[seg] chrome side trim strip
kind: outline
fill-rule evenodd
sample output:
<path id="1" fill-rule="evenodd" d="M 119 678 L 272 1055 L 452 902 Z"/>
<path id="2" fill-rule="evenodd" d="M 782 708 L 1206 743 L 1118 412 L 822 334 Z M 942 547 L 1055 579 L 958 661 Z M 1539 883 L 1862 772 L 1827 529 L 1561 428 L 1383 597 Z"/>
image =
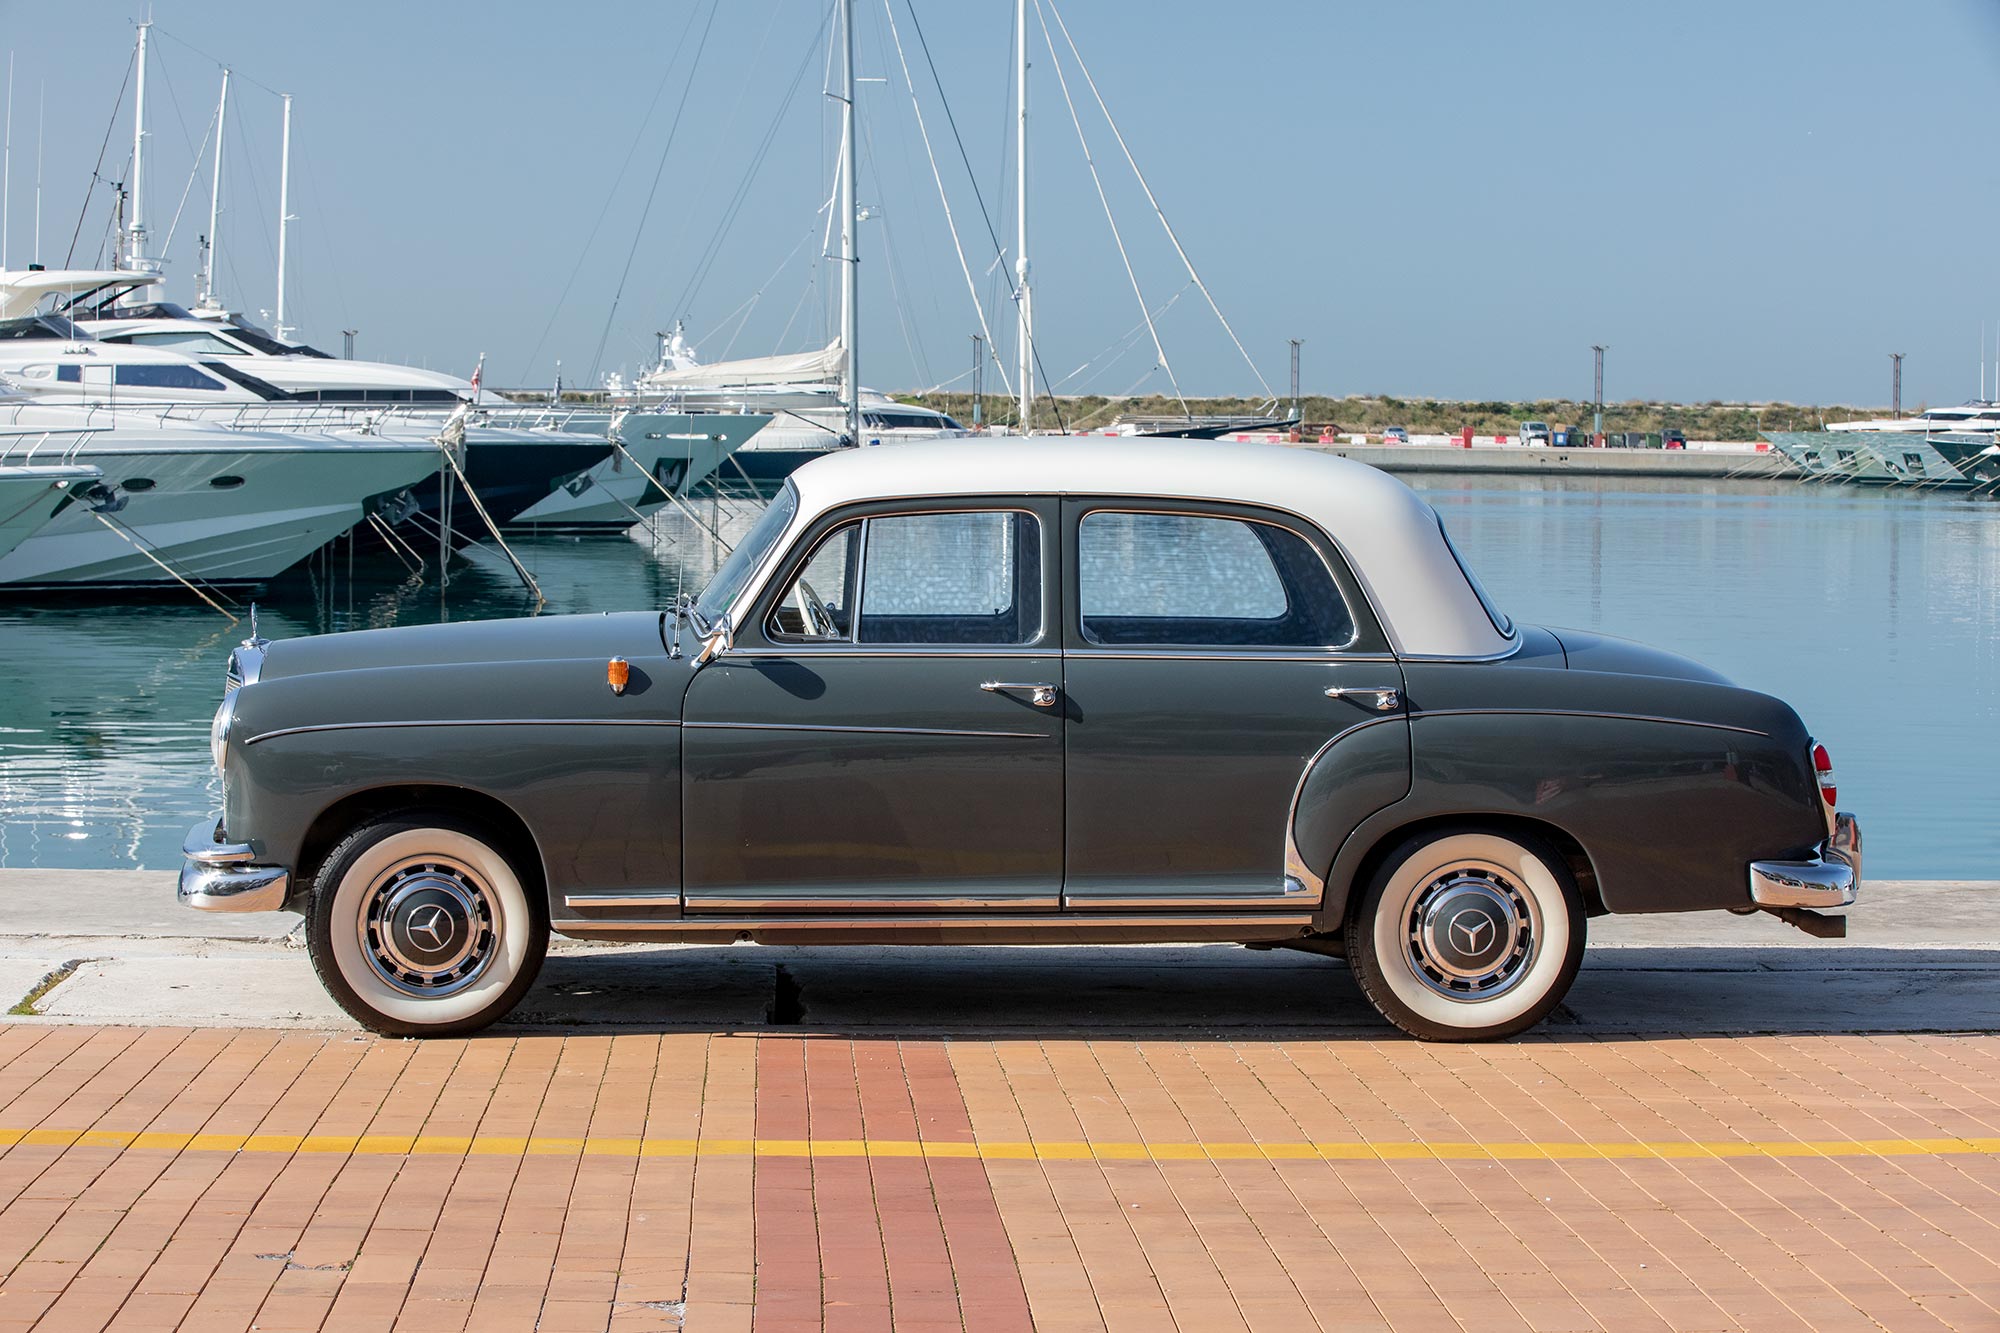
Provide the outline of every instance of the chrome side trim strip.
<path id="1" fill-rule="evenodd" d="M 991 898 L 878 898 L 856 899 L 813 898 L 736 898 L 697 895 L 690 895 L 685 902 L 687 909 L 711 912 L 740 911 L 835 911 L 864 912 L 908 910 L 1007 909 L 1057 910 L 1061 905 L 1056 896 Z M 565 894 L 564 907 L 581 910 L 598 909 L 655 910 L 681 907 L 684 899 L 677 894 Z"/>
<path id="2" fill-rule="evenodd" d="M 686 729 L 709 729 L 865 734 L 969 737 L 973 738 L 1054 739 L 1053 733 L 1036 733 L 935 728 L 789 723 L 703 721 L 682 723 Z"/>
<path id="3" fill-rule="evenodd" d="M 574 935 L 608 931 L 657 931 L 727 935 L 786 930 L 850 930 L 858 927 L 898 930 L 977 929 L 986 927 L 1081 928 L 1100 930 L 1187 926 L 1208 928 L 1242 926 L 1266 928 L 1274 925 L 1309 929 L 1313 918 L 1308 914 L 1282 914 L 1192 915 L 1171 913 L 1148 915 L 1010 915 L 974 920 L 964 918 L 883 916 L 857 917 L 764 917 L 564 921 L 556 924 L 561 933 Z"/>
<path id="4" fill-rule="evenodd" d="M 1303 891 L 1275 894 L 1247 894 L 1239 896 L 1203 897 L 1190 896 L 1116 897 L 1070 896 L 1065 899 L 1066 920 L 1089 921 L 1095 919 L 1091 914 L 1099 909 L 1132 910 L 1155 910 L 1181 908 L 1207 909 L 1280 907 L 1309 908 L 1317 906 L 1316 901 L 1306 897 Z"/>
<path id="5" fill-rule="evenodd" d="M 358 721 L 308 725 L 270 730 L 248 739 L 245 744 L 253 744 L 269 739 L 297 734 L 332 731 L 466 726 L 633 726 L 678 727 L 682 725 L 678 720 L 666 719 L 507 718 L 503 719 L 442 719 L 386 721 Z"/>
<path id="6" fill-rule="evenodd" d="M 1768 738 L 1769 733 L 1750 728 L 1692 719 L 1605 711 L 1534 708 L 1507 709 L 1503 708 L 1453 709 L 1413 710 L 1408 714 L 1412 721 L 1440 717 L 1477 716 L 1537 716 L 1583 718 L 1644 722 L 1705 728 Z"/>
<path id="7" fill-rule="evenodd" d="M 961 658 L 1036 657 L 1054 659 L 1064 655 L 1053 643 L 1036 646 L 1002 646 L 978 648 L 948 648 L 920 645 L 890 645 L 800 644 L 774 648 L 730 648 L 729 656 L 733 658 L 848 657 L 857 658 Z"/>
<path id="8" fill-rule="evenodd" d="M 1195 650 L 1191 649 L 1129 649 L 1071 648 L 1062 654 L 1067 659 L 1126 660 L 1198 660 L 1261 661 L 1284 663 L 1312 662 L 1339 665 L 1354 663 L 1394 663 L 1397 659 L 1389 654 L 1351 654 L 1337 648 L 1303 651 L 1264 651 L 1246 647 L 1234 649 Z"/>

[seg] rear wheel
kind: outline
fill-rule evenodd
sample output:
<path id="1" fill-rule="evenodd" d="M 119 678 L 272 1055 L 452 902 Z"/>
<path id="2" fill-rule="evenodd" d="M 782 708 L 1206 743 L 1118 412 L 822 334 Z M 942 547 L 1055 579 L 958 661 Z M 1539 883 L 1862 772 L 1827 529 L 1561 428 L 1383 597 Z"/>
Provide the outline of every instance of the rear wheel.
<path id="1" fill-rule="evenodd" d="M 1474 828 L 1436 830 L 1413 837 L 1394 849 L 1373 877 L 1346 927 L 1347 956 L 1364 993 L 1385 1017 L 1410 1034 L 1426 1040 L 1490 1040 L 1514 1035 L 1538 1023 L 1562 1001 L 1580 966 L 1587 929 L 1582 897 L 1565 862 L 1541 841 Z"/>
<path id="2" fill-rule="evenodd" d="M 379 818 L 360 827 L 331 851 L 314 880 L 307 935 L 309 953 L 322 984 L 345 1011 L 370 1030 L 393 1036 L 459 1035 L 482 1029 L 511 1010 L 534 981 L 546 950 L 549 927 L 524 888 L 522 875 L 489 831 L 452 815 L 420 813 Z"/>

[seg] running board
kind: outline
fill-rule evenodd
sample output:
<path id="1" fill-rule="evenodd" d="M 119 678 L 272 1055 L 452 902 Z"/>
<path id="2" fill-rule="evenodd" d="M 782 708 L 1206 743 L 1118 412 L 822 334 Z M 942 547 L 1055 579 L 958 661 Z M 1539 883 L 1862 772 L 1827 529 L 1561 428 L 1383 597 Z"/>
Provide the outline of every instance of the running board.
<path id="1" fill-rule="evenodd" d="M 815 944 L 1084 944 L 1241 942 L 1292 938 L 1311 930 L 1313 918 L 1307 914 L 1170 914 L 1123 915 L 1072 913 L 1060 915 L 1026 914 L 807 917 L 627 919 L 568 919 L 550 923 L 561 935 L 602 940 L 693 943 L 753 942 Z"/>

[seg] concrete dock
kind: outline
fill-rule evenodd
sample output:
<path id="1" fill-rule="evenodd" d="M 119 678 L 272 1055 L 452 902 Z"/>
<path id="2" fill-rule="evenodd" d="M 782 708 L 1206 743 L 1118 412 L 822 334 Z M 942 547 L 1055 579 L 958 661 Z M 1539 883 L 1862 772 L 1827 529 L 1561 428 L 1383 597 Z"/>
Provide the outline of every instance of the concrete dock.
<path id="1" fill-rule="evenodd" d="M 605 945 L 557 939 L 542 977 L 509 1025 L 526 1030 L 650 1027 L 742 1028 L 768 1024 L 901 1031 L 1130 1029 L 1389 1031 L 1352 986 L 1342 963 L 1312 955 L 1214 946 L 801 948 L 740 945 Z M 1769 916 L 1737 917 L 1722 912 L 1593 920 L 1584 973 L 1555 1021 L 1567 1033 L 2000 1030 L 2000 882 L 1870 882 L 1843 941 L 1817 941 Z M 0 1008 L 24 1023 L 146 1023 L 357 1030 L 320 988 L 302 948 L 295 914 L 199 914 L 178 907 L 168 872 L 0 870 Z"/>

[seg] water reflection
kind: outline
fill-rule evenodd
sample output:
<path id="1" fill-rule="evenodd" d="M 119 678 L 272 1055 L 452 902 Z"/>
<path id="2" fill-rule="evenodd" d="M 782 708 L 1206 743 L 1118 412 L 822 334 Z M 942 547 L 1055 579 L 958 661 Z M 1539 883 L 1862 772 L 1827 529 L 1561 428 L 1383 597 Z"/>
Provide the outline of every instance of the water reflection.
<path id="1" fill-rule="evenodd" d="M 1844 805 L 1863 814 L 1873 876 L 1987 878 L 2000 854 L 1986 763 L 2000 730 L 2000 504 L 1745 481 L 1657 483 L 1566 477 L 1451 479 L 1417 479 L 1498 601 L 1520 620 L 1597 629 L 1681 650 L 1793 704 L 1836 755 Z M 0 866 L 172 867 L 183 831 L 217 802 L 205 741 L 228 649 L 243 633 L 183 595 L 130 600 L 56 598 L 0 605 Z M 481 553 L 455 564 L 448 593 L 393 558 L 333 548 L 261 595 L 259 621 L 267 637 L 524 614 L 532 604 L 504 559 Z M 749 501 L 701 504 L 698 523 L 671 511 L 625 539 L 527 539 L 515 547 L 559 613 L 655 607 L 699 588 L 722 554 L 707 525 L 733 539 L 755 518 Z"/>

